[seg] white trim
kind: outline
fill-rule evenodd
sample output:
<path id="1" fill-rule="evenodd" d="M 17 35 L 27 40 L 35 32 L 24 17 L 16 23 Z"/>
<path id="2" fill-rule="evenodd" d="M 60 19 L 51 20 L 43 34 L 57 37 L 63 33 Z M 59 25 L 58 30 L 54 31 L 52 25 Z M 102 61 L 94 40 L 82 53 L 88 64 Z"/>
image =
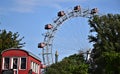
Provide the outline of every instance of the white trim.
<path id="1" fill-rule="evenodd" d="M 40 70 L 40 65 L 38 63 L 38 67 L 37 71 L 38 69 L 37 73 L 39 74 Z"/>
<path id="2" fill-rule="evenodd" d="M 37 74 L 41 73 L 40 72 L 40 65 L 38 63 L 31 61 L 31 64 L 30 64 L 32 71 L 36 73 Z"/>
<path id="3" fill-rule="evenodd" d="M 11 69 L 13 69 L 13 61 L 14 58 L 17 58 L 17 69 L 14 69 L 15 70 L 19 69 L 18 65 L 19 67 L 19 57 L 12 57 Z"/>
<path id="4" fill-rule="evenodd" d="M 13 56 L 11 59 L 11 69 L 13 69 Z"/>
<path id="5" fill-rule="evenodd" d="M 26 70 L 27 68 L 27 57 L 20 57 L 20 62 L 19 69 L 22 70 Z M 26 68 L 25 69 L 21 69 L 21 58 L 25 58 L 26 60 Z"/>
<path id="6" fill-rule="evenodd" d="M 37 64 L 36 62 L 35 69 L 36 74 L 37 72 Z"/>
<path id="7" fill-rule="evenodd" d="M 2 68 L 4 71 L 4 56 L 2 59 Z"/>
<path id="8" fill-rule="evenodd" d="M 36 73 L 39 74 L 39 64 L 37 64 L 37 68 Z"/>
<path id="9" fill-rule="evenodd" d="M 5 69 L 5 58 L 8 58 L 8 62 L 9 60 L 8 64 L 8 69 L 11 69 L 10 68 L 10 59 L 12 58 L 8 57 L 3 57 L 2 60 L 2 68 L 3 70 L 7 69 L 6 67 Z"/>
<path id="10" fill-rule="evenodd" d="M 33 62 L 31 60 L 31 68 L 33 71 Z"/>
<path id="11" fill-rule="evenodd" d="M 33 62 L 33 70 L 35 73 L 35 62 Z"/>
<path id="12" fill-rule="evenodd" d="M 20 64 L 19 62 L 20 66 L 19 64 L 19 69 L 21 69 L 21 56 L 20 58 Z"/>

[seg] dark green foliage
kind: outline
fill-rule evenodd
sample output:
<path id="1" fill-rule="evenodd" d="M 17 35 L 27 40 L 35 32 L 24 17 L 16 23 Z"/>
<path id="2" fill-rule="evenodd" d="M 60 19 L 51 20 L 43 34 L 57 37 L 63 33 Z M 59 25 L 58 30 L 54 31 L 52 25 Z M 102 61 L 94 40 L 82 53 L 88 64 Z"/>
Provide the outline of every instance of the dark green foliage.
<path id="1" fill-rule="evenodd" d="M 113 15 L 111 14 L 107 14 L 109 15 L 98 16 L 94 16 L 94 18 L 90 20 L 89 19 L 89 23 L 91 27 L 91 28 L 90 32 L 94 32 L 97 34 L 93 36 L 89 36 L 90 43 L 91 42 L 95 43 L 94 44 L 93 55 L 92 55 L 94 63 L 95 63 L 94 66 L 97 65 L 97 67 L 96 67 L 94 72 L 92 73 L 95 74 L 119 74 L 120 72 L 120 15 L 118 14 Z"/>
<path id="2" fill-rule="evenodd" d="M 85 61 L 83 55 L 73 54 L 75 55 L 72 55 L 63 59 L 62 61 L 55 64 L 52 64 L 49 68 L 48 66 L 46 74 L 87 74 L 88 69 L 88 65 L 84 63 L 86 62 Z"/>
<path id="3" fill-rule="evenodd" d="M 89 23 L 91 28 L 90 32 L 94 33 L 94 35 L 90 35 L 89 37 L 89 41 L 92 42 L 93 42 L 93 48 L 91 56 L 92 57 L 92 61 L 89 65 L 85 63 L 85 61 L 83 55 L 73 55 L 69 57 L 65 58 L 60 62 L 59 62 L 56 64 L 54 64 L 47 68 L 47 70 L 46 74 L 88 74 L 86 73 L 93 74 L 120 74 L 120 14 L 114 14 L 116 15 L 111 14 L 107 14 L 107 15 L 100 16 L 96 15 L 91 19 L 90 18 Z"/>
<path id="4" fill-rule="evenodd" d="M 14 33 L 10 32 L 12 31 L 7 32 L 6 30 L 0 30 L 0 66 L 1 64 L 1 52 L 6 49 L 11 48 L 19 48 L 23 47 L 25 43 L 20 43 L 24 37 L 20 38 L 19 39 L 19 35 L 18 32 Z"/>
<path id="5" fill-rule="evenodd" d="M 6 30 L 0 30 L 0 53 L 4 50 L 10 48 L 19 48 L 23 47 L 25 43 L 19 43 L 22 41 L 23 37 L 21 38 L 19 38 L 19 36 L 18 32 L 14 33 L 10 32 L 12 31 L 7 32 Z"/>
<path id="6" fill-rule="evenodd" d="M 19 36 L 18 32 L 14 33 L 10 32 L 12 31 L 7 32 L 6 30 L 1 30 L 0 33 L 0 50 L 2 50 L 10 48 L 19 48 L 24 47 L 22 46 L 26 43 L 19 43 L 22 41 L 23 37 L 19 39 L 18 40 Z"/>

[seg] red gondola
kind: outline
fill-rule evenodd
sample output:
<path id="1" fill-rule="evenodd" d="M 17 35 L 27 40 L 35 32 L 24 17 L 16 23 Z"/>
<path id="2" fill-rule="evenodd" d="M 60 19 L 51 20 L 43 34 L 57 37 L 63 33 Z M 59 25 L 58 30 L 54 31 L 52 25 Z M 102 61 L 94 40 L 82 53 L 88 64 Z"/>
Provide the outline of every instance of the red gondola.
<path id="1" fill-rule="evenodd" d="M 1 73 L 4 74 L 41 74 L 41 68 L 44 68 L 42 64 L 41 63 L 41 59 L 40 61 L 39 57 L 36 56 L 30 52 L 27 51 L 22 49 L 12 48 L 14 49 L 9 49 L 2 51 L 1 56 L 2 54 L 2 63 L 1 70 L 2 68 Z"/>
<path id="2" fill-rule="evenodd" d="M 48 25 L 45 25 L 45 29 L 48 30 L 48 29 L 52 29 L 54 27 L 50 24 L 46 24 Z"/>
<path id="3" fill-rule="evenodd" d="M 74 9 L 76 12 L 81 10 L 81 8 L 78 4 L 78 6 L 75 6 Z"/>
<path id="4" fill-rule="evenodd" d="M 58 11 L 58 16 L 61 17 L 65 15 L 64 11 L 60 11 L 59 13 Z"/>
<path id="5" fill-rule="evenodd" d="M 38 48 L 42 48 L 45 47 L 46 44 L 43 42 L 38 44 Z"/>

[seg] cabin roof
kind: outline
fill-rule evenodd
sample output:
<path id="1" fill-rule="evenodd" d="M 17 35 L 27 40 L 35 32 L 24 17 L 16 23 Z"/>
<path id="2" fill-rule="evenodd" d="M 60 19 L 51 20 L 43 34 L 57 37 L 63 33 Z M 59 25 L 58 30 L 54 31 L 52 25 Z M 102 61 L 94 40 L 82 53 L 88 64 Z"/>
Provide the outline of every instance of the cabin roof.
<path id="1" fill-rule="evenodd" d="M 30 52 L 24 49 L 16 48 L 9 48 L 11 49 L 6 49 L 1 52 L 1 54 L 6 51 L 13 50 L 20 50 L 25 52 L 29 54 L 27 55 L 29 55 L 35 58 L 40 61 L 42 60 L 37 56 Z"/>

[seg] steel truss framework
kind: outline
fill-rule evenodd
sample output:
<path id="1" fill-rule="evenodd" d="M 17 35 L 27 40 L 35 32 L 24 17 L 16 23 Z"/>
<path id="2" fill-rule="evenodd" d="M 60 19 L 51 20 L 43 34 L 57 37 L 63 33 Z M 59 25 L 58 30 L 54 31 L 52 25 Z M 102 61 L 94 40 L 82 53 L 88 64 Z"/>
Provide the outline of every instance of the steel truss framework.
<path id="1" fill-rule="evenodd" d="M 60 27 L 62 23 L 68 19 L 76 17 L 84 17 L 90 19 L 95 15 L 96 15 L 97 11 L 98 12 L 97 8 L 89 9 L 85 9 L 81 8 L 78 4 L 78 6 L 76 6 L 72 9 L 70 9 L 70 10 L 66 12 L 62 11 L 58 12 L 58 17 L 55 19 L 54 19 L 52 24 L 49 24 L 45 25 L 45 29 L 48 31 L 44 34 L 43 33 L 44 39 L 44 41 L 38 44 L 38 48 L 42 48 L 42 52 L 43 64 L 48 65 L 52 64 L 53 62 L 53 55 L 52 51 L 53 47 L 52 43 L 53 43 L 55 33 L 56 33 L 58 28 Z"/>

